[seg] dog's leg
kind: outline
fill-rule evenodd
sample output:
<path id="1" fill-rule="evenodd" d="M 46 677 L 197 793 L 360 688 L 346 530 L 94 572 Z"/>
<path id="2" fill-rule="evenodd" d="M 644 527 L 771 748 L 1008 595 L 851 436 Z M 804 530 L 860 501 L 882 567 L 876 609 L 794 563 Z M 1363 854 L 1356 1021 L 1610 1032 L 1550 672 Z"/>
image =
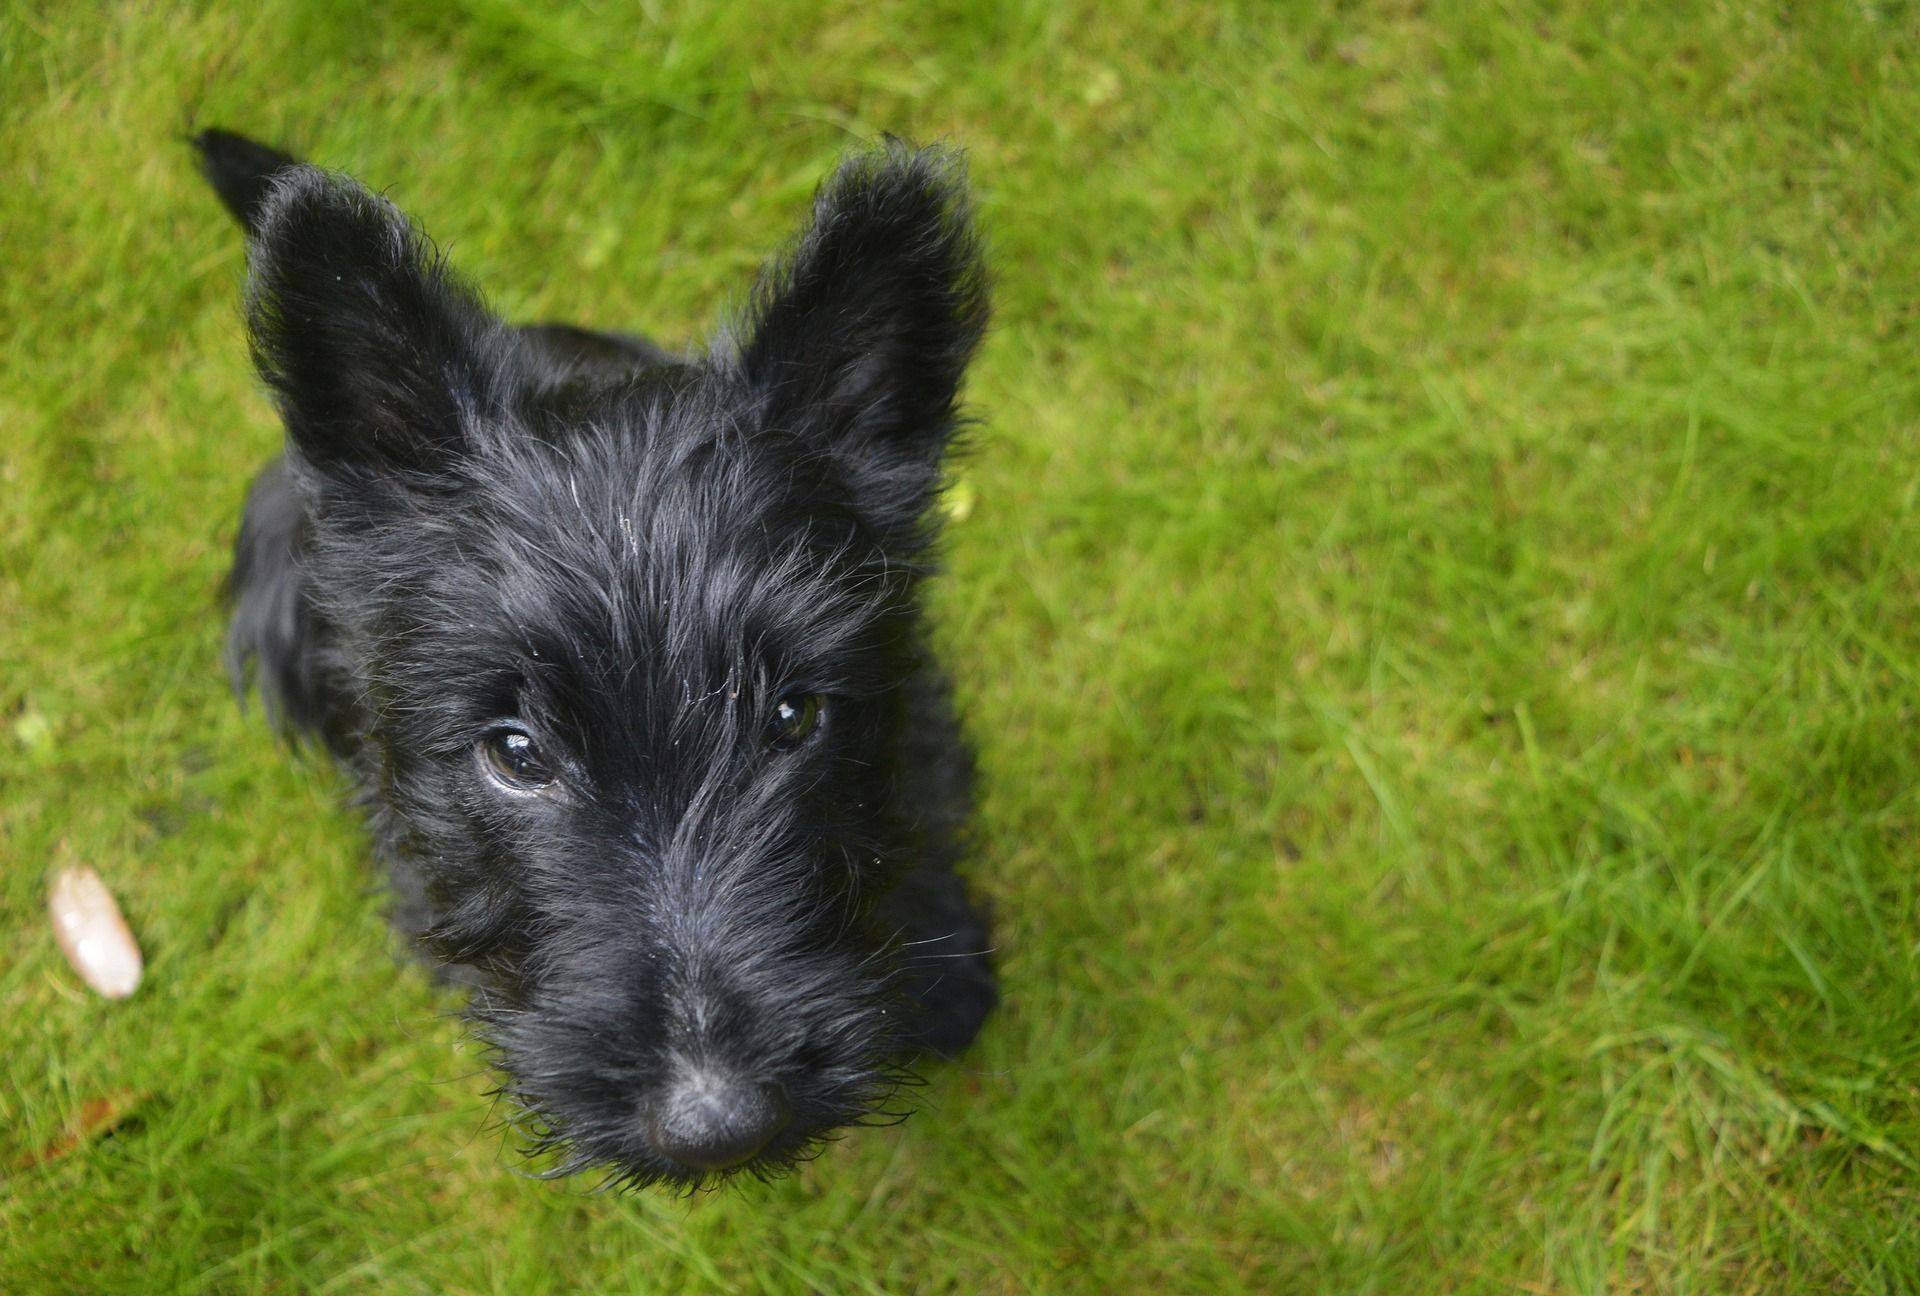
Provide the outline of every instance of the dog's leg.
<path id="1" fill-rule="evenodd" d="M 888 899 L 888 912 L 900 915 L 902 932 L 900 959 L 907 995 L 919 1010 L 907 1034 L 913 1048 L 951 1058 L 967 1049 L 998 1000 L 997 982 L 990 963 L 990 928 L 987 914 L 968 896 L 962 879 L 949 868 L 927 865 L 908 875 Z"/>
<path id="2" fill-rule="evenodd" d="M 920 861 L 882 903 L 882 919 L 901 932 L 900 964 L 908 996 L 920 1009 L 908 1037 L 915 1048 L 950 1058 L 967 1048 L 997 1001 L 998 994 L 989 956 L 991 944 L 989 916 L 970 897 L 956 868 L 973 798 L 974 765 L 955 716 L 950 684 L 929 655 L 903 691 L 905 718 L 896 766 L 902 773 L 895 802 L 922 837 Z"/>
<path id="3" fill-rule="evenodd" d="M 406 855 L 390 849 L 380 851 L 388 873 L 389 920 L 400 941 L 403 954 L 422 966 L 436 984 L 473 988 L 489 986 L 492 980 L 481 968 L 444 958 L 430 945 L 429 934 L 443 917 L 442 909 L 432 901 L 427 877 L 419 864 Z"/>
<path id="4" fill-rule="evenodd" d="M 292 731 L 318 736 L 338 748 L 343 720 L 326 668 L 327 632 L 307 594 L 298 556 L 307 521 L 283 460 L 277 457 L 260 472 L 251 488 L 236 543 L 228 590 L 232 610 L 225 660 L 237 692 L 244 694 L 250 676 L 275 722 Z"/>

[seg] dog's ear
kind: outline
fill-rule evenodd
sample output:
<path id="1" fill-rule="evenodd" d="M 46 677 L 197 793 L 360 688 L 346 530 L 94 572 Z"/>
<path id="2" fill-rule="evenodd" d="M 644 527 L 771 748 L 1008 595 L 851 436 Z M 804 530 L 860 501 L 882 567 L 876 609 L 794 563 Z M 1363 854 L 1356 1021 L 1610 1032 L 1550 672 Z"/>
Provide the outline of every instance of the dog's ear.
<path id="1" fill-rule="evenodd" d="M 817 193 L 810 223 L 790 253 L 762 274 L 741 337 L 739 363 L 770 427 L 808 438 L 828 451 L 853 493 L 856 506 L 885 532 L 910 531 L 917 525 L 938 484 L 940 460 L 954 430 L 958 386 L 987 321 L 987 288 L 979 248 L 971 229 L 963 168 L 958 156 L 940 149 L 916 150 L 891 138 L 882 149 L 845 161 Z"/>
<path id="2" fill-rule="evenodd" d="M 307 461 L 324 473 L 430 474 L 460 451 L 469 415 L 487 402 L 488 355 L 500 347 L 503 329 L 469 290 L 452 278 L 435 250 L 395 207 L 352 181 L 306 165 L 279 171 L 262 202 L 250 242 L 248 319 L 255 364 L 276 395 L 293 444 Z"/>

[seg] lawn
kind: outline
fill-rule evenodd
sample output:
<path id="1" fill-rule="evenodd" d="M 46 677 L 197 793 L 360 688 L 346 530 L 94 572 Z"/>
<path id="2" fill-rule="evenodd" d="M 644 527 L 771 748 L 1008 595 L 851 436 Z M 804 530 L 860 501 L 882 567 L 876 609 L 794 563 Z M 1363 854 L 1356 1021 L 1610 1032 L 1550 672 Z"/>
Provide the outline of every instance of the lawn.
<path id="1" fill-rule="evenodd" d="M 1714 5 L 974 3 L 536 6 L 497 0 L 381 6 L 270 2 L 0 8 L 0 1277 L 13 1296 L 47 1292 L 1891 1292 L 1920 1286 L 1920 176 L 1920 20 L 1903 4 Z M 912 1121 L 851 1136 L 793 1178 L 686 1199 L 530 1179 L 495 1119 L 453 995 L 394 957 L 358 826 L 323 764 L 289 759 L 225 689 L 218 594 L 244 484 L 279 436 L 239 330 L 242 247 L 179 143 L 188 121 L 246 129 L 386 188 L 514 318 L 558 316 L 690 341 L 737 295 L 840 152 L 885 130 L 968 148 L 997 280 L 997 324 L 968 388 L 982 423 L 958 476 L 937 617 L 985 770 L 972 873 L 997 908 L 1006 1004 L 967 1059 L 932 1071 Z M 54 948 L 43 908 L 47 874 L 70 861 L 102 870 L 148 951 L 148 984 L 124 1005 L 85 993 Z"/>

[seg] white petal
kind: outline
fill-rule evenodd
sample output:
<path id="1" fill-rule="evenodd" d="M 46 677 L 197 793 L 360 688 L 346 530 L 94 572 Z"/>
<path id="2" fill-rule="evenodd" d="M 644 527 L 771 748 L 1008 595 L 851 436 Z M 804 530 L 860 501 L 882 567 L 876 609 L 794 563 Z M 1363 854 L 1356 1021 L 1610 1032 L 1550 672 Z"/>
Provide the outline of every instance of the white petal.
<path id="1" fill-rule="evenodd" d="M 53 878 L 49 894 L 49 912 L 60 948 L 88 985 L 107 998 L 122 999 L 131 995 L 140 984 L 144 960 L 115 900 L 95 871 L 82 866 L 63 870 Z"/>

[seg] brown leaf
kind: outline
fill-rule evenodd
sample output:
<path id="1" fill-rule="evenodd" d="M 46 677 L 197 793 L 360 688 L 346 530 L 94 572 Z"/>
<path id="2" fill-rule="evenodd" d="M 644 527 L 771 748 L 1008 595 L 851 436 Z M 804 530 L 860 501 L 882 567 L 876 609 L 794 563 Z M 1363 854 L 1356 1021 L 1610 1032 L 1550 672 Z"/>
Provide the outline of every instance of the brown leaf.
<path id="1" fill-rule="evenodd" d="M 15 1168 L 21 1170 L 31 1169 L 62 1158 L 83 1144 L 108 1134 L 121 1125 L 136 1108 L 144 1095 L 122 1090 L 91 1099 L 84 1103 L 62 1132 L 35 1151 L 27 1153 L 15 1161 Z"/>

